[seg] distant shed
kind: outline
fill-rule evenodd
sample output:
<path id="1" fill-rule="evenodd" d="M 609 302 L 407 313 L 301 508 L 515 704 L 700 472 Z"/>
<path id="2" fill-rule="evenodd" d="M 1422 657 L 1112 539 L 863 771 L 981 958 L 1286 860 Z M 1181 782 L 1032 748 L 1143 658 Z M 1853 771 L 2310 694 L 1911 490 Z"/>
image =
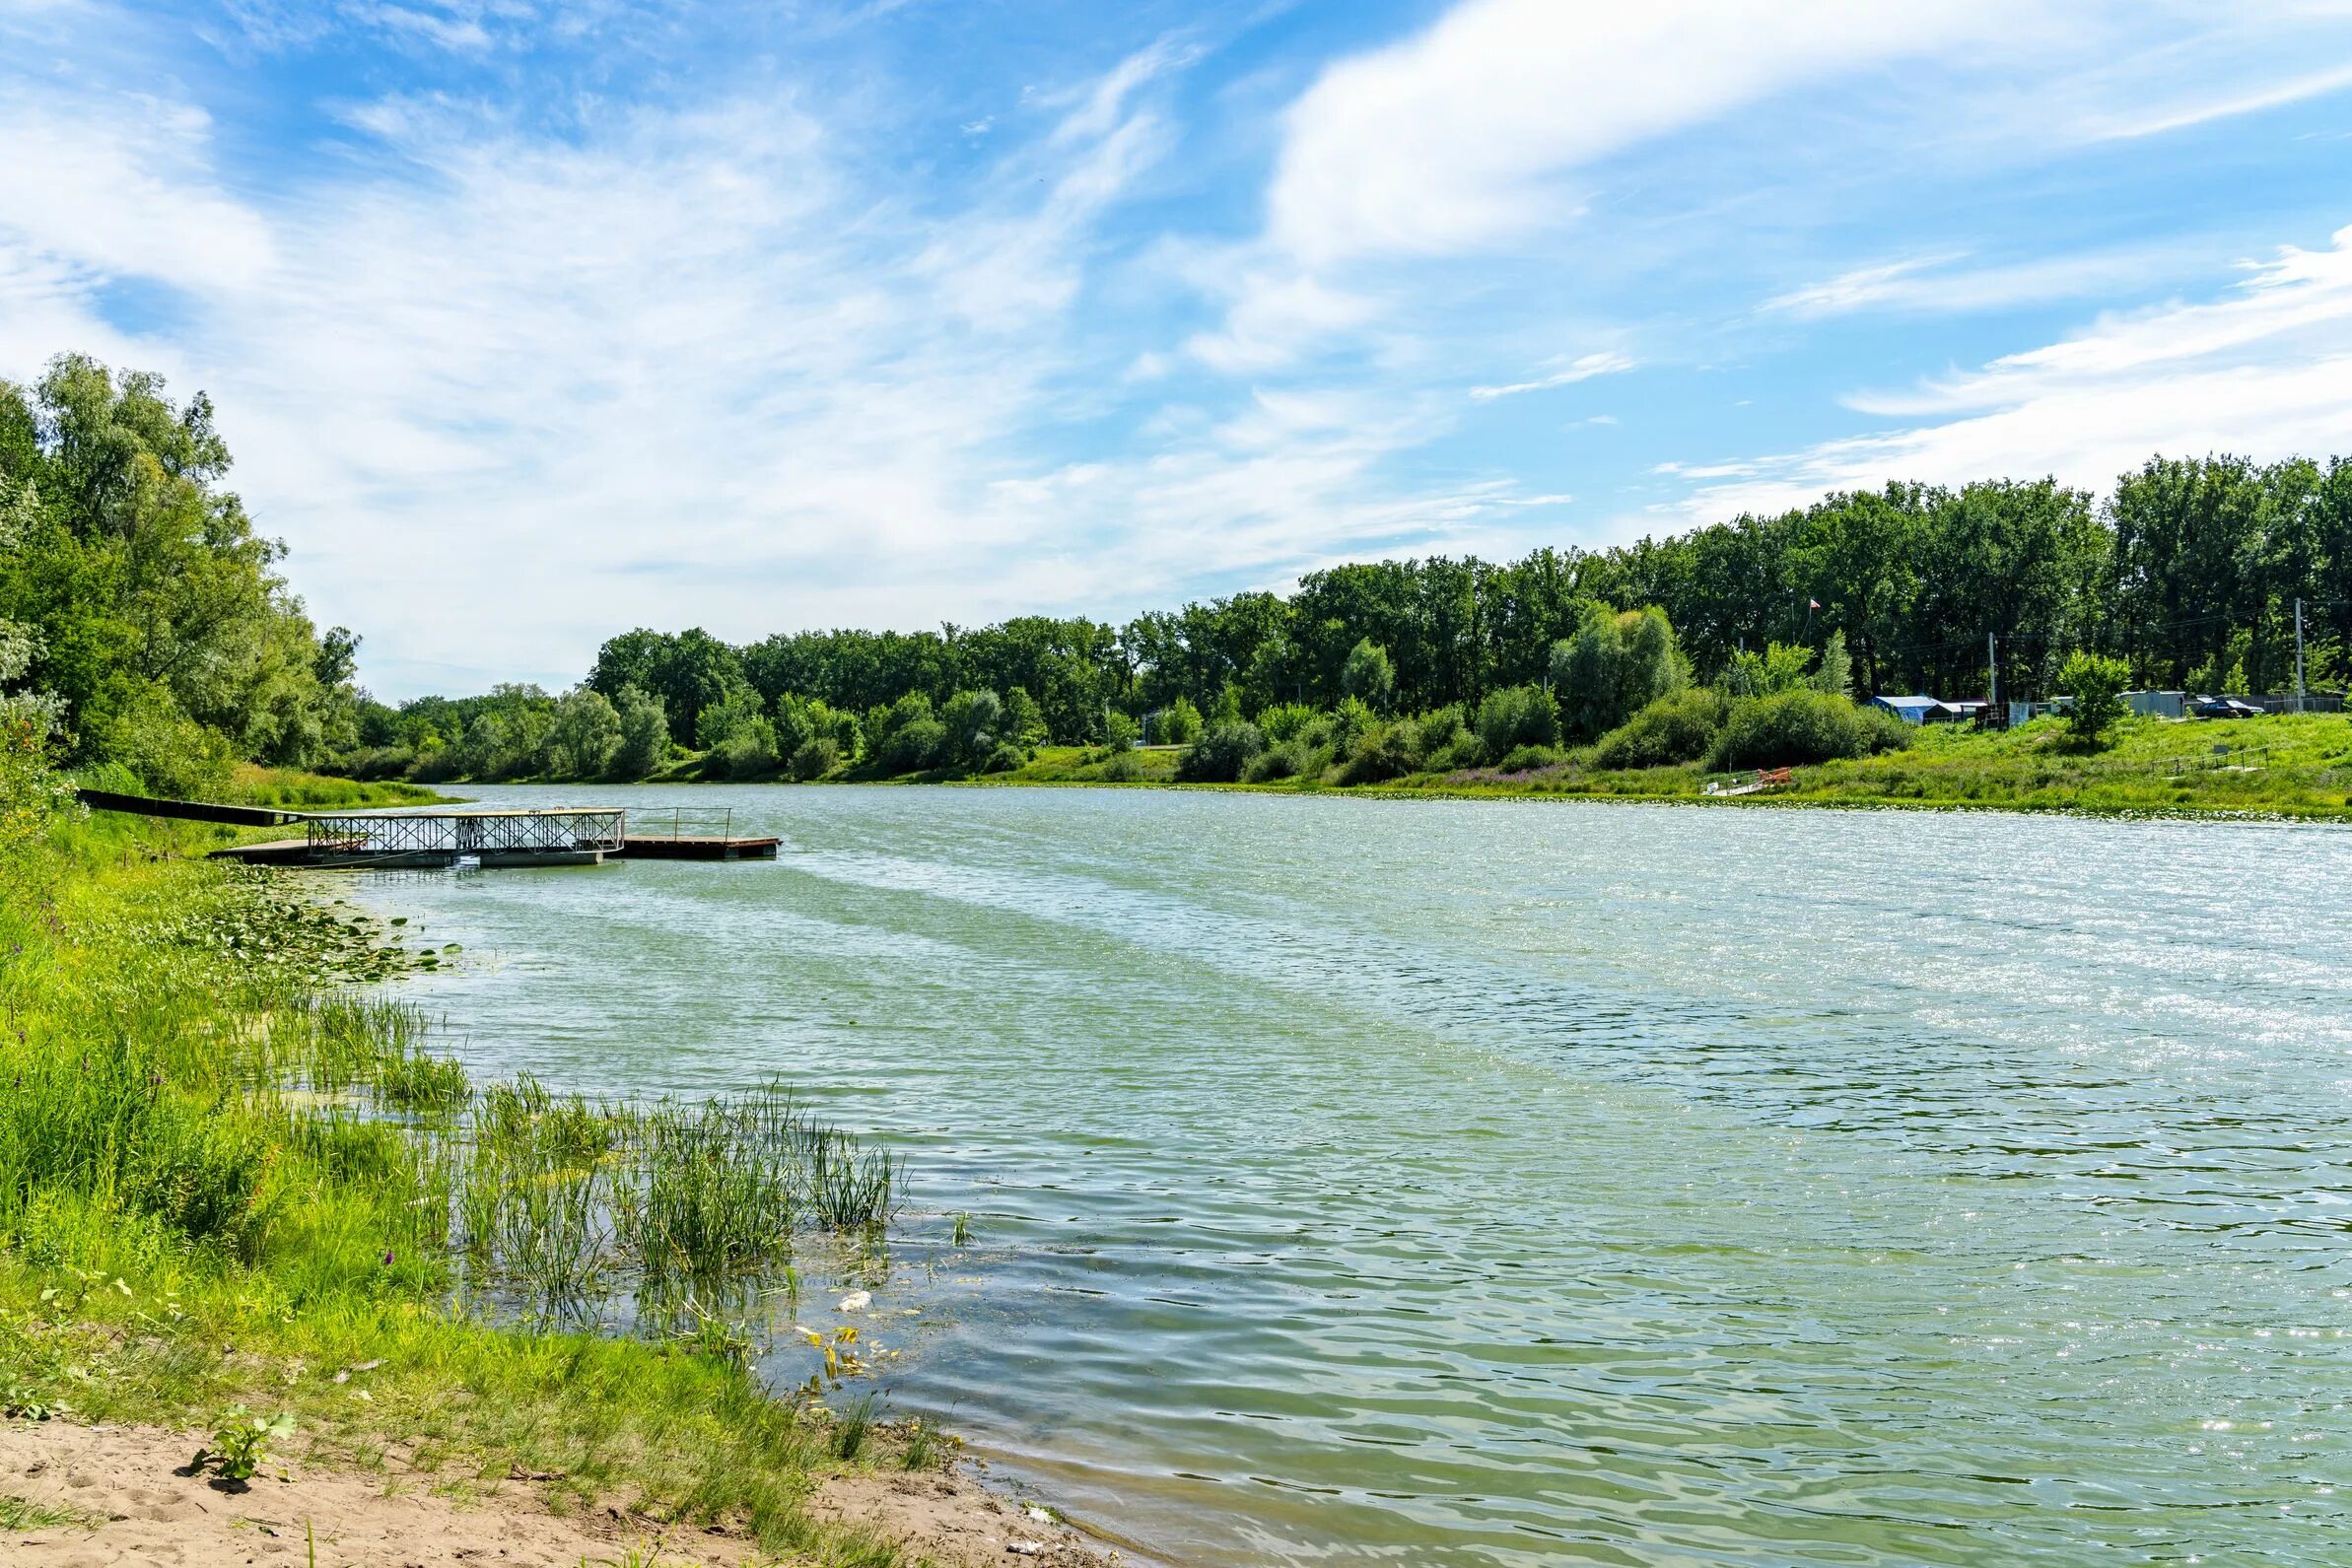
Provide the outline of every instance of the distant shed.
<path id="1" fill-rule="evenodd" d="M 1871 704 L 1894 714 L 1908 724 L 1919 725 L 1932 721 L 1943 716 L 1945 705 L 1933 698 L 1920 694 L 1908 695 L 1879 695 L 1870 699 Z"/>

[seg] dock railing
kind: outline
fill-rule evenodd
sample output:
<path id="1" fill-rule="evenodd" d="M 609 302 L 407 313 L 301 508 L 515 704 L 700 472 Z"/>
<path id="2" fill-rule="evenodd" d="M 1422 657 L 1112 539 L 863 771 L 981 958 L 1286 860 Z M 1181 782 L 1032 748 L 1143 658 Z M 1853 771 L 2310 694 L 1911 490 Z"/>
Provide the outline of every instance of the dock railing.
<path id="1" fill-rule="evenodd" d="M 669 807 L 637 807 L 630 814 L 626 836 L 633 839 L 678 842 L 694 839 L 731 840 L 731 807 L 673 806 Z"/>
<path id="2" fill-rule="evenodd" d="M 497 810 L 316 814 L 306 817 L 309 849 L 315 859 L 387 860 L 408 857 L 462 857 L 472 855 L 554 854 L 592 851 L 618 853 L 625 846 L 627 813 L 624 809 L 580 807 L 509 811 Z"/>

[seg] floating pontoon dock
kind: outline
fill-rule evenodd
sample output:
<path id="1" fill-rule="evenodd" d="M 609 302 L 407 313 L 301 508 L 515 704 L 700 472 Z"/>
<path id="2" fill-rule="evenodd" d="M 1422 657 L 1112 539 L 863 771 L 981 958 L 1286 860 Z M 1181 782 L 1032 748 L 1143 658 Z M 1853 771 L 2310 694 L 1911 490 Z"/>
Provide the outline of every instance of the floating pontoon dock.
<path id="1" fill-rule="evenodd" d="M 83 803 L 97 809 L 248 826 L 302 825 L 305 836 L 216 850 L 215 855 L 257 863 L 332 868 L 440 868 L 470 861 L 485 867 L 594 864 L 610 857 L 724 859 L 775 858 L 779 841 L 773 837 L 738 837 L 731 834 L 731 809 L 712 824 L 712 810 L 670 807 L 647 813 L 646 832 L 631 833 L 628 810 L 620 807 L 478 808 L 311 813 L 156 799 L 84 789 Z"/>
<path id="2" fill-rule="evenodd" d="M 739 837 L 732 834 L 731 807 L 656 807 L 637 810 L 627 825 L 624 852 L 630 857 L 710 859 L 776 858 L 779 840 L 773 837 Z"/>

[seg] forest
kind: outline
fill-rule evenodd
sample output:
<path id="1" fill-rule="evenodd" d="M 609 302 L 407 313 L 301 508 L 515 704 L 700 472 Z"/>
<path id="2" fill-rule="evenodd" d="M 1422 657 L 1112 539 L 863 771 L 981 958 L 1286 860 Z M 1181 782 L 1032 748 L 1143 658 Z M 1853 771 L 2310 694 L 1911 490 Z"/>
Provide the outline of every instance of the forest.
<path id="1" fill-rule="evenodd" d="M 1953 489 L 1905 482 L 1602 550 L 1544 548 L 1504 565 L 1448 556 L 1344 565 L 1305 574 L 1292 593 L 1246 592 L 1140 615 L 1125 624 L 1032 616 L 975 629 L 788 631 L 737 647 L 697 628 L 673 635 L 640 628 L 609 640 L 579 689 L 561 696 L 514 685 L 481 697 L 361 705 L 355 770 L 368 777 L 640 776 L 660 765 L 660 724 L 674 747 L 716 755 L 718 774 L 783 770 L 808 778 L 860 761 L 875 772 L 1004 767 L 1025 747 L 1189 739 L 1196 716 L 1335 710 L 1349 694 L 1349 659 L 1369 644 L 1390 671 L 1378 707 L 1386 715 L 1476 714 L 1494 694 L 1551 683 L 1557 651 L 1598 612 L 1655 608 L 1664 614 L 1688 680 L 1720 689 L 1776 646 L 1824 663 L 1834 639 L 1848 662 L 1851 690 L 1982 698 L 1996 667 L 2003 697 L 2054 696 L 2068 656 L 2085 651 L 2118 659 L 2129 684 L 2221 692 L 2271 693 L 2292 687 L 2300 611 L 2308 686 L 2339 687 L 2352 672 L 2352 460 L 2153 457 L 2101 497 L 2048 480 L 1986 480 Z"/>

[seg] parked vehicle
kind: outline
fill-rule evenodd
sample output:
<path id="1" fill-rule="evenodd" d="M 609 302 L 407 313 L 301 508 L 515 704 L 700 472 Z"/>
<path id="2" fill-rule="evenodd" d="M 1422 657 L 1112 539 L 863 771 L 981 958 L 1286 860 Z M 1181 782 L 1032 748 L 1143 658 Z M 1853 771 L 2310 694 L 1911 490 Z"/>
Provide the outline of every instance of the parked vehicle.
<path id="1" fill-rule="evenodd" d="M 2200 696 L 2191 704 L 2191 713 L 2198 718 L 2217 719 L 2240 718 L 2261 716 L 2265 710 L 2235 698 Z"/>

